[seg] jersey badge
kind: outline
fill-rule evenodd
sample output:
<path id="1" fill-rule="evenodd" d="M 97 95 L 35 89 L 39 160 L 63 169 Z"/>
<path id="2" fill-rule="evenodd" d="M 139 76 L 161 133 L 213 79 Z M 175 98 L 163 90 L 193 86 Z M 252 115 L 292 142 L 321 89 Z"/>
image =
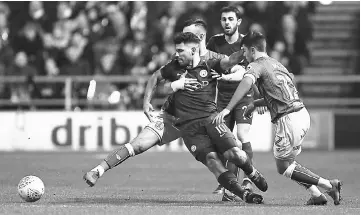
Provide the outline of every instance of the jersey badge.
<path id="1" fill-rule="evenodd" d="M 155 124 L 155 128 L 159 130 L 163 130 L 164 128 L 164 123 L 160 121 L 157 121 Z"/>
<path id="2" fill-rule="evenodd" d="M 200 76 L 204 78 L 207 77 L 208 73 L 206 70 L 201 70 L 199 74 Z"/>

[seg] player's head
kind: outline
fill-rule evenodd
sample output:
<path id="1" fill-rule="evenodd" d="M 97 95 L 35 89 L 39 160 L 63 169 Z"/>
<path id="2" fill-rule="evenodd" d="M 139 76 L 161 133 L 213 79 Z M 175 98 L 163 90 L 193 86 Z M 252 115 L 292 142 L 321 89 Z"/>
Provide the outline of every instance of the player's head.
<path id="1" fill-rule="evenodd" d="M 264 35 L 259 32 L 249 32 L 243 39 L 241 44 L 243 49 L 244 49 L 244 54 L 248 62 L 252 62 L 255 60 L 259 53 L 262 53 L 266 52 L 266 40 Z"/>
<path id="2" fill-rule="evenodd" d="M 236 7 L 232 6 L 226 6 L 228 7 L 223 7 L 221 10 L 221 23 L 223 30 L 226 35 L 231 36 L 235 33 L 237 32 L 238 34 L 238 27 L 241 23 L 242 21 L 241 17 L 241 13 Z"/>
<path id="3" fill-rule="evenodd" d="M 183 33 L 179 33 L 175 35 L 174 40 L 175 47 L 176 51 L 176 56 L 178 61 L 181 66 L 188 66 L 193 60 L 193 56 L 197 54 L 199 54 L 199 48 L 200 38 L 196 35 L 190 32 L 187 32 Z"/>
<path id="4" fill-rule="evenodd" d="M 184 24 L 183 29 L 183 33 L 186 32 L 190 32 L 196 35 L 203 41 L 207 40 L 206 39 L 207 25 L 205 21 L 201 19 L 190 19 L 192 20 L 187 20 Z"/>

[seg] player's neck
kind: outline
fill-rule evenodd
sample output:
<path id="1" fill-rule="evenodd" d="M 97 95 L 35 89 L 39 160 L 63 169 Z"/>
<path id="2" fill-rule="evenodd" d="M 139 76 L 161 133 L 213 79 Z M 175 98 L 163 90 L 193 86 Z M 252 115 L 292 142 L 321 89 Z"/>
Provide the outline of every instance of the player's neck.
<path id="1" fill-rule="evenodd" d="M 225 40 L 230 44 L 232 44 L 236 42 L 237 40 L 238 42 L 239 36 L 238 30 L 232 35 L 226 35 L 225 33 Z"/>

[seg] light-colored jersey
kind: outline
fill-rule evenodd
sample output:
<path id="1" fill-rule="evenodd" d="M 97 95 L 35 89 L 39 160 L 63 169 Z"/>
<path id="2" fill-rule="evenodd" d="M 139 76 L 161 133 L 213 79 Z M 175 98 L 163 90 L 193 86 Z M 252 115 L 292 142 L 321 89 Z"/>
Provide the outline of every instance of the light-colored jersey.
<path id="1" fill-rule="evenodd" d="M 245 77 L 249 77 L 253 79 L 254 82 L 257 86 L 266 103 L 271 115 L 272 121 L 274 123 L 281 117 L 286 114 L 300 110 L 304 105 L 299 97 L 298 92 L 293 81 L 294 76 L 278 61 L 270 57 L 262 57 L 249 64 L 246 70 Z"/>

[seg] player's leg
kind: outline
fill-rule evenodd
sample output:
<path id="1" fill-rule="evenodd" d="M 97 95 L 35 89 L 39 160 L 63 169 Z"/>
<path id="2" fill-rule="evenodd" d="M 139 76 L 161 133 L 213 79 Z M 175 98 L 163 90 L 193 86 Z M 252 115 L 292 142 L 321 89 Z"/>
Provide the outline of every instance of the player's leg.
<path id="1" fill-rule="evenodd" d="M 237 126 L 237 136 L 238 140 L 242 142 L 242 150 L 245 151 L 248 156 L 250 160 L 251 164 L 253 164 L 253 152 L 251 144 L 249 137 L 249 133 L 251 125 L 250 124 L 242 123 L 238 123 Z M 252 190 L 252 183 L 250 179 L 242 172 L 240 172 L 238 176 L 239 179 L 242 179 L 242 186 L 246 187 L 248 189 Z"/>
<path id="2" fill-rule="evenodd" d="M 163 121 L 160 120 L 149 124 L 139 133 L 137 137 L 133 139 L 130 143 L 128 143 L 113 151 L 98 165 L 94 168 L 85 174 L 83 178 L 90 186 L 94 186 L 98 179 L 107 171 L 117 166 L 122 163 L 129 158 L 136 155 L 143 153 L 157 144 L 161 143 L 162 137 L 165 131 L 168 127 L 172 126 L 165 122 L 165 127 Z M 171 128 L 167 130 L 171 130 Z"/>
<path id="3" fill-rule="evenodd" d="M 318 190 L 317 186 L 326 190 L 329 195 L 333 198 L 335 206 L 339 204 L 341 199 L 340 195 L 341 183 L 338 179 L 330 180 L 321 177 L 295 161 L 296 156 L 301 152 L 301 144 L 306 134 L 310 127 L 310 118 L 307 110 L 304 108 L 297 112 L 289 114 L 279 119 L 276 125 L 276 137 L 274 145 L 274 155 L 276 160 L 277 172 L 295 181 L 299 184 L 307 189 L 311 194 L 311 198 L 307 204 L 326 204 L 327 200 L 323 194 Z"/>
<path id="4" fill-rule="evenodd" d="M 219 157 L 221 160 L 223 165 L 231 172 L 236 175 L 236 176 L 238 179 L 239 169 L 236 165 L 232 163 L 227 161 L 223 156 L 219 156 Z M 232 131 L 234 127 L 235 123 L 235 119 L 233 111 L 225 117 L 225 123 L 228 128 Z M 219 184 L 218 184 L 217 188 L 212 192 L 215 194 L 223 194 L 225 191 L 223 187 Z"/>
<path id="5" fill-rule="evenodd" d="M 241 103 L 234 108 L 235 114 L 235 119 L 237 126 L 237 137 L 242 143 L 242 150 L 245 151 L 250 159 L 251 163 L 253 163 L 253 152 L 249 134 L 253 118 L 253 116 L 249 117 L 251 118 L 246 118 L 244 115 L 244 111 L 246 110 L 248 103 Z M 243 176 L 242 186 L 244 186 L 248 189 L 252 190 L 252 184 L 249 178 L 245 175 L 240 173 L 239 178 Z"/>
<path id="6" fill-rule="evenodd" d="M 210 117 L 209 125 L 208 123 L 207 128 L 207 134 L 211 137 L 212 141 L 216 146 L 217 151 L 222 154 L 228 160 L 229 160 L 244 171 L 249 177 L 256 186 L 262 191 L 266 191 L 268 188 L 267 182 L 262 175 L 257 169 L 253 167 L 249 158 L 245 151 L 244 151 L 238 147 L 235 137 L 232 133 L 224 123 L 217 125 L 212 124 L 213 117 Z"/>
<path id="7" fill-rule="evenodd" d="M 263 202 L 263 196 L 248 191 L 241 187 L 237 180 L 236 176 L 225 168 L 218 156 L 216 150 L 210 140 L 209 136 L 202 134 L 190 133 L 186 133 L 182 133 L 183 140 L 189 151 L 196 159 L 204 164 L 215 176 L 218 182 L 224 187 L 231 192 L 238 196 L 242 199 L 248 203 L 254 203 L 259 204 Z"/>

